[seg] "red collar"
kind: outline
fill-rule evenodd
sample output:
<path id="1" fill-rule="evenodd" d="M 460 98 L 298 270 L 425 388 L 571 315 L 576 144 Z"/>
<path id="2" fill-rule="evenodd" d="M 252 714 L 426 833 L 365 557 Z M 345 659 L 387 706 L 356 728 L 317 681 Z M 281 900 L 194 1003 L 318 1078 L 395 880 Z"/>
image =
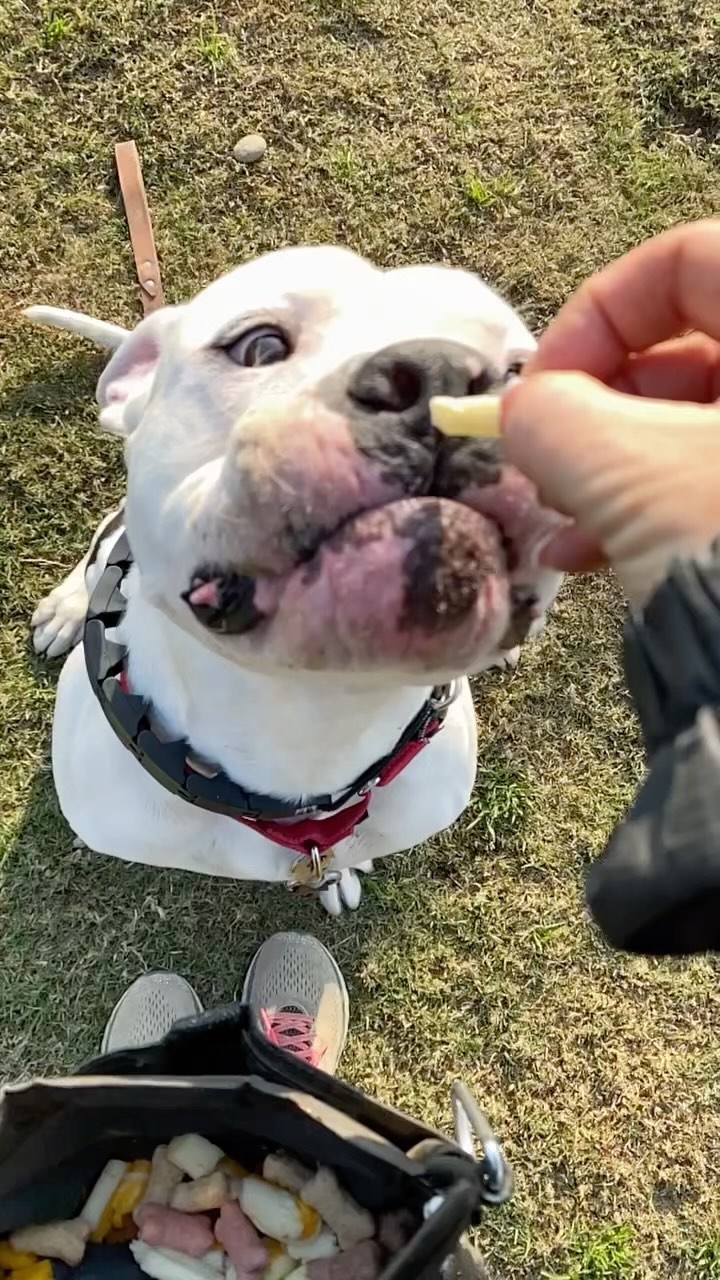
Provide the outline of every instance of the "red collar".
<path id="1" fill-rule="evenodd" d="M 351 803 L 352 793 L 342 807 L 326 813 L 316 811 L 305 817 L 310 806 L 298 806 L 299 816 L 280 819 L 258 816 L 248 817 L 237 811 L 229 815 L 235 820 L 258 831 L 269 840 L 297 853 L 309 856 L 314 849 L 322 855 L 352 834 L 357 826 L 367 818 L 373 789 L 388 785 L 405 769 L 442 727 L 449 706 L 454 699 L 454 685 L 446 689 L 433 691 L 433 697 L 418 714 L 391 754 L 385 758 L 376 776 L 358 784 L 354 791 L 358 798 Z M 123 694 L 131 694 L 127 672 L 123 669 L 117 676 L 118 684 Z M 190 773 L 197 773 L 192 764 L 192 757 L 188 756 L 185 763 Z"/>
<path id="2" fill-rule="evenodd" d="M 310 855 L 313 847 L 322 855 L 352 834 L 357 826 L 367 818 L 373 789 L 388 785 L 407 767 L 443 725 L 443 718 L 428 722 L 421 735 L 399 747 L 386 763 L 377 778 L 360 793 L 358 800 L 342 809 L 324 816 L 304 817 L 279 821 L 260 817 L 254 819 L 237 816 L 236 820 L 257 830 L 271 841 L 300 854 Z"/>

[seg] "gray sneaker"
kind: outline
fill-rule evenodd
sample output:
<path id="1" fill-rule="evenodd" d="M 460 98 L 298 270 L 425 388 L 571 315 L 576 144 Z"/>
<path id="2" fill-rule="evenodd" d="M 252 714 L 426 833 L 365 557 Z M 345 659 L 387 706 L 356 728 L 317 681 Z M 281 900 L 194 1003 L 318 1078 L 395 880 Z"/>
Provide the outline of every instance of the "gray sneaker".
<path id="1" fill-rule="evenodd" d="M 160 1041 L 178 1020 L 200 1014 L 204 1009 L 197 994 L 184 978 L 171 972 L 151 971 L 135 980 L 118 1001 L 107 1023 L 102 1041 L 101 1053 L 110 1053 L 121 1049 L 142 1047 Z"/>
<path id="2" fill-rule="evenodd" d="M 242 991 L 242 1001 L 253 1009 L 261 1028 L 272 1044 L 331 1074 L 335 1073 L 346 1039 L 349 1020 L 349 999 L 343 975 L 329 951 L 311 935 L 289 932 L 275 934 L 259 948 L 249 967 Z"/>

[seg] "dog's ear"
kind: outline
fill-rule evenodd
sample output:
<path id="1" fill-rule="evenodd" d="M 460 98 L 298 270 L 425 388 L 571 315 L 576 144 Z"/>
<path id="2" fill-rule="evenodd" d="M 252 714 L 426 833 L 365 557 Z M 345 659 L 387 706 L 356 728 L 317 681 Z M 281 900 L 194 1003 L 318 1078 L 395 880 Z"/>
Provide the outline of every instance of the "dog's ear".
<path id="1" fill-rule="evenodd" d="M 100 377 L 97 388 L 97 400 L 100 407 L 99 421 L 103 429 L 122 436 L 129 436 L 138 424 L 150 394 L 165 339 L 171 326 L 176 322 L 180 308 L 169 306 L 156 311 L 139 323 L 116 350 Z"/>

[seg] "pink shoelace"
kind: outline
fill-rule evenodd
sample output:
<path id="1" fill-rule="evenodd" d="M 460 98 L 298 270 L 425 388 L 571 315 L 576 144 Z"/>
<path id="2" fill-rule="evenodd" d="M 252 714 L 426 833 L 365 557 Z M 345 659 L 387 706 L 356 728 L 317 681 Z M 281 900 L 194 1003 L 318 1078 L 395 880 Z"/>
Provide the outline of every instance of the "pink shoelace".
<path id="1" fill-rule="evenodd" d="M 313 1066 L 318 1066 L 322 1050 L 315 1040 L 315 1020 L 306 1015 L 278 1010 L 270 1010 L 260 1009 L 261 1025 L 267 1038 L 274 1046 L 291 1053 Z"/>

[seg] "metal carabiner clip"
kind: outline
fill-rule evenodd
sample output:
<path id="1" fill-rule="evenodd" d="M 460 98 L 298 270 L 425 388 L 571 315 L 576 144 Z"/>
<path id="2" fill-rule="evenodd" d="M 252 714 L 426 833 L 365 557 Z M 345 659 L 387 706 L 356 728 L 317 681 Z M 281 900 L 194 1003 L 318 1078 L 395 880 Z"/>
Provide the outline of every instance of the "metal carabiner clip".
<path id="1" fill-rule="evenodd" d="M 506 1161 L 501 1147 L 487 1119 L 469 1090 L 463 1083 L 456 1082 L 451 1089 L 451 1099 L 457 1145 L 467 1154 L 477 1160 L 477 1145 L 481 1146 L 482 1156 L 479 1160 L 484 1202 L 488 1204 L 499 1205 L 507 1201 L 512 1193 L 513 1185 L 512 1170 Z"/>

